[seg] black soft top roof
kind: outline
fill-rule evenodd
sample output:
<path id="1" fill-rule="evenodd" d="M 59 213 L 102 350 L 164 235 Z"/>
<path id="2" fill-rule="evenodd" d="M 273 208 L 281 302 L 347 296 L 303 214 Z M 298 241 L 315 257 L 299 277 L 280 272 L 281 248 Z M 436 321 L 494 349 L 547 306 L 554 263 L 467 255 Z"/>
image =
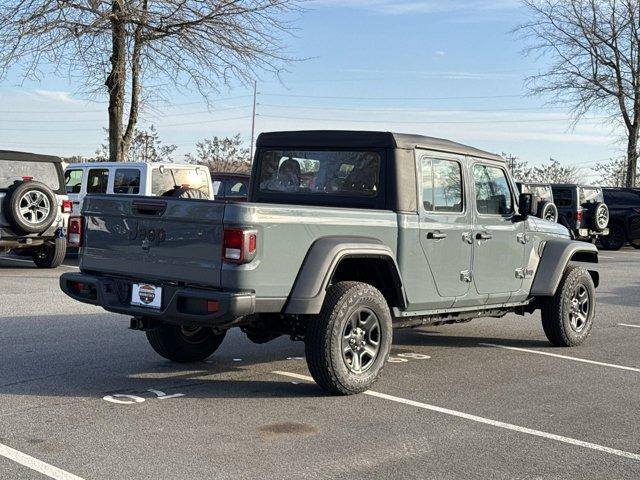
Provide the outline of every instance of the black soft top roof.
<path id="1" fill-rule="evenodd" d="M 48 155 L 37 154 L 25 152 L 12 151 L 8 150 L 0 150 L 0 160 L 30 161 L 44 162 L 48 162 L 61 163 L 62 161 L 60 157 Z"/>
<path id="2" fill-rule="evenodd" d="M 376 131 L 322 130 L 307 130 L 305 131 L 292 131 L 270 132 L 261 133 L 257 140 L 257 147 L 322 148 L 389 148 L 410 149 L 421 147 L 428 149 L 474 156 L 503 161 L 500 156 L 465 145 L 444 139 L 419 135 Z"/>

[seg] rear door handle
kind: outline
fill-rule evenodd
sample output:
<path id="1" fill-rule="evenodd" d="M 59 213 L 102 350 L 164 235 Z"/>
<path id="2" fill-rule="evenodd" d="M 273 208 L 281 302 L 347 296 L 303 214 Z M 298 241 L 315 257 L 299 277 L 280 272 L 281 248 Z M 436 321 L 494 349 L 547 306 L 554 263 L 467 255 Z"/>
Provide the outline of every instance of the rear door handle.
<path id="1" fill-rule="evenodd" d="M 492 234 L 491 234 L 487 232 L 478 232 L 476 235 L 476 239 L 479 240 L 488 240 L 493 238 Z"/>
<path id="2" fill-rule="evenodd" d="M 443 239 L 447 237 L 447 235 L 448 234 L 437 231 L 433 232 L 428 232 L 427 235 L 427 239 L 432 239 L 436 240 Z"/>

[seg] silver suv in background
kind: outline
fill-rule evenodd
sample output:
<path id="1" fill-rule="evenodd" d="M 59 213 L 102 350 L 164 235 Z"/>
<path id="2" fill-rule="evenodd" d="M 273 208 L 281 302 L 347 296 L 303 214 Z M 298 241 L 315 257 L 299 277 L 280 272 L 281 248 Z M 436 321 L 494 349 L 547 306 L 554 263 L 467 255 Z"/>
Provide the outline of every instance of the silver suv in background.
<path id="1" fill-rule="evenodd" d="M 30 256 L 39 268 L 54 268 L 60 265 L 64 259 L 66 250 L 65 228 L 72 205 L 65 194 L 62 163 L 59 157 L 11 151 L 0 151 L 0 253 L 14 252 Z"/>

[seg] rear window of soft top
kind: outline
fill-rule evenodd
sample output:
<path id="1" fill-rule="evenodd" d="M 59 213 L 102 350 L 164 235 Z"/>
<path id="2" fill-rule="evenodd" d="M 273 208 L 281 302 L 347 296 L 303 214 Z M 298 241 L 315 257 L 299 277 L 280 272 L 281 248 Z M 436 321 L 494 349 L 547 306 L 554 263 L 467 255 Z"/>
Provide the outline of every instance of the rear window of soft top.
<path id="1" fill-rule="evenodd" d="M 61 167 L 57 164 L 53 162 L 14 160 L 0 160 L 0 189 L 7 189 L 17 180 L 21 180 L 25 177 L 29 177 L 46 185 L 54 191 L 59 191 L 61 186 L 58 172 Z"/>

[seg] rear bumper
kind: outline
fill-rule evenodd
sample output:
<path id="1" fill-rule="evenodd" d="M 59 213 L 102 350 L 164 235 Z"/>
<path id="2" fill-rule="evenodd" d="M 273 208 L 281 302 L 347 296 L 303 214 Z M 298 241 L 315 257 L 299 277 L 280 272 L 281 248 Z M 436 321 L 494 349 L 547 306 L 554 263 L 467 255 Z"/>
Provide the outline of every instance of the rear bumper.
<path id="1" fill-rule="evenodd" d="M 160 284 L 163 288 L 161 309 L 155 309 L 131 305 L 131 285 L 142 281 L 90 275 L 82 273 L 65 273 L 60 278 L 60 289 L 70 297 L 81 302 L 100 306 L 108 311 L 138 317 L 145 317 L 175 324 L 195 324 L 209 326 L 216 326 L 234 323 L 238 318 L 255 313 L 255 295 L 250 292 L 224 292 L 191 287 L 184 287 L 167 284 Z M 211 307 L 217 304 L 217 311 L 210 311 Z"/>

